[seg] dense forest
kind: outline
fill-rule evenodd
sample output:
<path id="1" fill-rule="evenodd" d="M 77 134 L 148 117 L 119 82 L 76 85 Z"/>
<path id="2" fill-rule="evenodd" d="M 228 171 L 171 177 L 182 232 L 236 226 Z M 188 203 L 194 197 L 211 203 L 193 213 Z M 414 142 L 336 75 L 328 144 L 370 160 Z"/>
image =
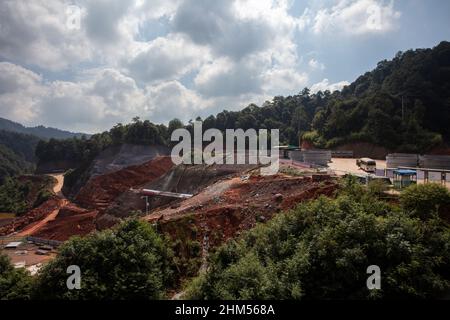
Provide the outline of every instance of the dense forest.
<path id="1" fill-rule="evenodd" d="M 32 173 L 34 169 L 36 160 L 35 151 L 37 145 L 40 139 L 35 136 L 0 130 L 0 184 L 2 184 L 5 178 L 27 173 Z"/>
<path id="2" fill-rule="evenodd" d="M 252 104 L 240 111 L 224 111 L 203 119 L 203 129 L 216 128 L 220 130 L 242 128 L 242 129 L 255 128 L 280 129 L 280 139 L 282 143 L 298 145 L 300 138 L 312 142 L 317 148 L 331 148 L 351 142 L 366 142 L 385 147 L 389 150 L 401 152 L 427 152 L 431 147 L 450 143 L 450 52 L 450 42 L 443 42 L 433 49 L 421 49 L 399 52 L 392 61 L 382 60 L 374 70 L 363 75 L 341 91 L 311 93 L 307 87 L 296 95 L 284 97 L 278 96 L 267 102 L 261 107 Z M 171 120 L 167 126 L 136 118 L 128 125 L 118 124 L 107 132 L 94 135 L 89 139 L 52 140 L 40 143 L 37 149 L 37 155 L 41 161 L 62 159 L 79 161 L 90 159 L 103 149 L 113 144 L 127 143 L 146 144 L 170 144 L 170 135 L 174 129 L 182 127 L 192 130 L 193 122 L 184 124 L 178 119 Z"/>

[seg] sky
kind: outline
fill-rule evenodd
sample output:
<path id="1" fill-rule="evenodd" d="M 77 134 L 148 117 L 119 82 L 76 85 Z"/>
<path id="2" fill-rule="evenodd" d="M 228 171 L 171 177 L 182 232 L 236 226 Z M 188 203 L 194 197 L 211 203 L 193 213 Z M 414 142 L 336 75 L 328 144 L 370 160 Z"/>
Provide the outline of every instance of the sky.
<path id="1" fill-rule="evenodd" d="M 252 103 L 260 105 L 278 95 L 294 95 L 307 86 L 314 92 L 321 90 L 339 90 L 362 74 L 375 68 L 378 61 L 393 58 L 398 51 L 433 47 L 445 40 L 450 42 L 450 1 L 442 0 L 205 0 L 1 0 L 0 5 L 0 116 L 29 126 L 44 125 L 79 132 L 94 133 L 107 130 L 118 123 L 128 123 L 135 116 L 157 123 L 166 123 L 175 117 L 185 121 L 218 113 L 223 110 L 239 110 Z"/>

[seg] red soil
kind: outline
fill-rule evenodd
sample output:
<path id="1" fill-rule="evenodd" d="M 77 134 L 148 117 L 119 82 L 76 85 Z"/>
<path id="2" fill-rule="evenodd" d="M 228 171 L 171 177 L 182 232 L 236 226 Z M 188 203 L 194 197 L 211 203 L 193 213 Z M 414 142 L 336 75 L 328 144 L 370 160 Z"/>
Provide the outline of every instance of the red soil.
<path id="1" fill-rule="evenodd" d="M 205 235 L 208 235 L 211 245 L 216 245 L 238 234 L 243 230 L 251 229 L 259 221 L 266 221 L 278 212 L 292 208 L 300 202 L 315 198 L 321 195 L 332 196 L 337 187 L 336 183 L 330 179 L 323 182 L 314 182 L 308 177 L 289 177 L 281 175 L 275 176 L 254 176 L 247 180 L 236 178 L 219 182 L 209 187 L 197 195 L 180 203 L 178 207 L 168 207 L 158 210 L 145 218 L 148 222 L 157 222 L 162 231 L 176 238 L 180 237 L 179 228 L 187 221 L 198 231 L 195 236 L 197 240 L 201 241 Z"/>
<path id="2" fill-rule="evenodd" d="M 14 232 L 21 231 L 25 236 L 25 230 L 36 230 L 43 222 L 47 220 L 46 218 L 57 211 L 60 207 L 64 205 L 65 202 L 66 201 L 58 197 L 54 196 L 48 200 L 38 207 L 21 216 L 16 218 L 10 223 L 0 228 L 0 236 L 5 236 L 10 234 Z"/>
<path id="3" fill-rule="evenodd" d="M 84 236 L 95 230 L 95 219 L 98 213 L 96 210 L 91 211 L 79 207 L 71 203 L 70 203 L 61 209 L 54 220 L 50 221 L 44 226 L 32 235 L 41 238 L 63 241 L 67 240 L 72 236 Z"/>
<path id="4" fill-rule="evenodd" d="M 141 165 L 132 166 L 110 173 L 93 177 L 79 192 L 75 199 L 76 203 L 84 207 L 97 210 L 101 213 L 104 212 L 111 202 L 123 193 L 133 187 L 137 187 L 152 181 L 160 177 L 172 168 L 173 164 L 170 157 L 158 157 Z"/>

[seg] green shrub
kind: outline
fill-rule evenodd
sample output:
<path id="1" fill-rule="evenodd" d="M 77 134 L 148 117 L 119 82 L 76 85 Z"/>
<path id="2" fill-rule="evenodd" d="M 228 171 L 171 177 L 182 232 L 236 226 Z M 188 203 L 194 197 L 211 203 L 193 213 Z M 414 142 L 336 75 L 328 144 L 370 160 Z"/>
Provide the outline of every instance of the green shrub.
<path id="1" fill-rule="evenodd" d="M 127 220 L 116 229 L 99 232 L 84 238 L 74 238 L 65 243 L 61 248 L 56 258 L 46 265 L 38 276 L 35 297 L 39 299 L 109 299 L 161 299 L 165 297 L 166 289 L 172 285 L 172 263 L 173 257 L 171 251 L 166 243 L 147 222 L 136 220 Z M 80 267 L 81 273 L 81 290 L 68 290 L 66 283 L 68 276 L 66 270 L 69 265 L 76 265 Z"/>
<path id="2" fill-rule="evenodd" d="M 28 271 L 21 268 L 16 270 L 11 264 L 9 258 L 5 255 L 0 253 L 0 300 L 26 300 L 30 299 L 32 284 L 32 278 Z"/>
<path id="3" fill-rule="evenodd" d="M 438 213 L 440 208 L 447 205 L 450 205 L 450 193 L 448 189 L 441 185 L 433 183 L 428 184 L 422 184 L 412 185 L 402 192 L 400 199 L 401 204 L 405 211 L 409 212 L 423 219 L 427 219 L 434 213 Z"/>

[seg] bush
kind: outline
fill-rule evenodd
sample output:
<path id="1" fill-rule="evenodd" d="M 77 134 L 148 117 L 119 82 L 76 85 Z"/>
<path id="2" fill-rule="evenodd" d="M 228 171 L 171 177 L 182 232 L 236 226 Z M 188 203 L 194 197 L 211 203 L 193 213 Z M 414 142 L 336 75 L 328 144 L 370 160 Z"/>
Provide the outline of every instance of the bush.
<path id="1" fill-rule="evenodd" d="M 237 240 L 229 241 L 210 256 L 210 265 L 207 273 L 193 280 L 187 291 L 188 298 L 207 299 L 362 299 L 437 298 L 450 289 L 450 232 L 439 219 L 420 220 L 398 210 L 377 213 L 377 202 L 369 203 L 370 199 L 362 196 L 360 201 L 346 194 L 335 199 L 322 198 L 302 204 L 294 210 L 278 216 L 266 224 L 258 226 Z M 381 290 L 368 290 L 366 284 L 368 276 L 366 270 L 369 265 L 378 265 L 381 269 Z"/>
<path id="2" fill-rule="evenodd" d="M 28 271 L 21 269 L 16 269 L 12 266 L 8 257 L 4 254 L 0 254 L 0 300 L 26 300 L 30 299 L 31 290 L 32 286 L 32 278 Z"/>
<path id="3" fill-rule="evenodd" d="M 115 299 L 161 299 L 165 297 L 165 291 L 172 283 L 172 253 L 166 243 L 147 222 L 136 220 L 128 220 L 120 225 L 117 229 L 103 231 L 84 238 L 73 238 L 62 246 L 56 258 L 44 267 L 38 276 L 35 297 L 39 299 Z M 66 281 L 69 275 L 65 272 L 70 265 L 76 265 L 80 267 L 81 273 L 81 290 L 67 290 Z"/>
<path id="4" fill-rule="evenodd" d="M 402 192 L 400 199 L 401 204 L 405 211 L 410 212 L 410 213 L 423 219 L 427 219 L 434 213 L 439 213 L 439 210 L 443 207 L 450 204 L 450 192 L 446 187 L 433 183 L 428 184 L 424 184 L 412 185 Z"/>

